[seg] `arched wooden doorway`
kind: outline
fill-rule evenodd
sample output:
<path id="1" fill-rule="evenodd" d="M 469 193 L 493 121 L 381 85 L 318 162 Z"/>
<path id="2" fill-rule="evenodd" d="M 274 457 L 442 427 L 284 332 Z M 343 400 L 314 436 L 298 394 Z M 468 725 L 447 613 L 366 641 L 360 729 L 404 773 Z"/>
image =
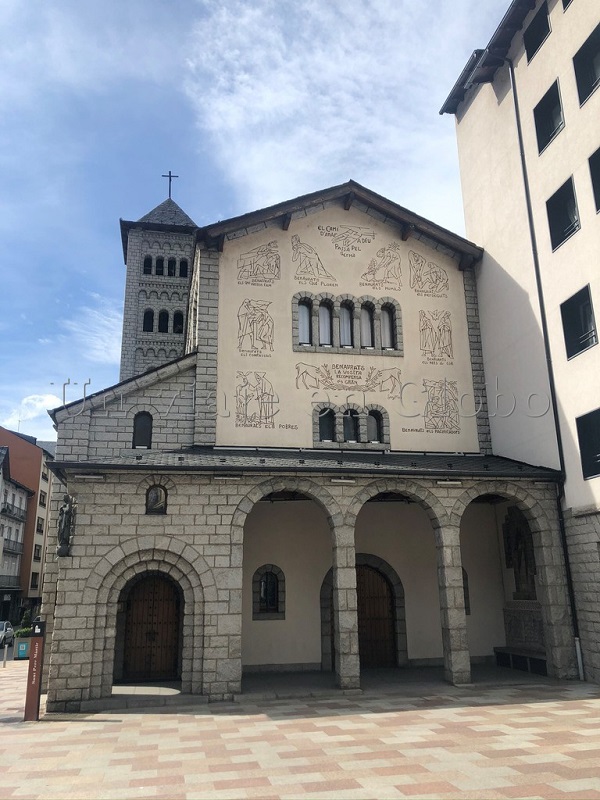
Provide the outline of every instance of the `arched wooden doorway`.
<path id="1" fill-rule="evenodd" d="M 359 649 L 361 668 L 386 667 L 397 667 L 395 632 L 394 603 L 392 588 L 383 574 L 378 570 L 366 564 L 356 564 Z"/>
<path id="2" fill-rule="evenodd" d="M 131 585 L 125 601 L 123 660 L 122 680 L 126 682 L 143 682 L 177 680 L 180 676 L 179 660 L 180 620 L 180 595 L 177 585 L 164 575 L 154 573 L 143 577 Z"/>

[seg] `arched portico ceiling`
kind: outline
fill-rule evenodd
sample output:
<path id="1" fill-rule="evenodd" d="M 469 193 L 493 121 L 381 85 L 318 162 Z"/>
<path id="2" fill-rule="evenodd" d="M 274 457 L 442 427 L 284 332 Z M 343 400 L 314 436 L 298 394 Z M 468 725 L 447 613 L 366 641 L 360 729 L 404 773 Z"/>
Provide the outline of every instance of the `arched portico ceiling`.
<path id="1" fill-rule="evenodd" d="M 500 500 L 514 503 L 522 512 L 530 525 L 532 533 L 536 533 L 550 529 L 550 521 L 545 511 L 537 499 L 524 487 L 518 484 L 509 482 L 483 482 L 465 490 L 456 500 L 450 513 L 450 521 L 452 525 L 460 526 L 463 514 L 468 506 L 474 502 L 486 502 L 495 503 Z"/>
<path id="2" fill-rule="evenodd" d="M 448 523 L 447 514 L 442 504 L 428 488 L 415 481 L 387 479 L 374 481 L 361 489 L 351 501 L 345 516 L 345 523 L 354 528 L 358 514 L 365 504 L 379 497 L 388 498 L 393 495 L 399 497 L 401 501 L 417 503 L 427 514 L 435 531 Z"/>

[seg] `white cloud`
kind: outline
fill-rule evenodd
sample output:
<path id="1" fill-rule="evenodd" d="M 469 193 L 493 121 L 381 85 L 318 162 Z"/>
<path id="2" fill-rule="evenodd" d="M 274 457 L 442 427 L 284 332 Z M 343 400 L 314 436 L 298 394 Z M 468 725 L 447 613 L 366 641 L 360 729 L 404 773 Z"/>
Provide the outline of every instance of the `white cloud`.
<path id="1" fill-rule="evenodd" d="M 24 397 L 18 406 L 13 408 L 7 416 L 2 420 L 1 424 L 9 429 L 18 430 L 22 427 L 23 423 L 27 423 L 27 434 L 41 437 L 41 434 L 30 432 L 35 429 L 41 430 L 48 438 L 52 438 L 52 424 L 46 410 L 59 407 L 62 403 L 60 398 L 52 394 L 35 394 Z M 37 426 L 32 423 L 36 422 Z"/>
<path id="2" fill-rule="evenodd" d="M 63 321 L 62 325 L 76 340 L 70 342 L 70 350 L 77 350 L 82 357 L 88 361 L 96 363 L 114 365 L 120 362 L 122 319 L 121 306 L 115 307 L 106 300 L 96 295 L 92 298 L 97 306 L 83 306 L 74 318 Z"/>

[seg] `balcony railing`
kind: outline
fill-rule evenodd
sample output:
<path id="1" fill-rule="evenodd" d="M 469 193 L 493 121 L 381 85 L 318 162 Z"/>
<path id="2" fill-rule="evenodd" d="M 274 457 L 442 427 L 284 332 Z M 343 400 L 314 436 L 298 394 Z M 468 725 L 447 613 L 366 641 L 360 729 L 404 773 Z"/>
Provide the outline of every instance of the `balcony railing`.
<path id="1" fill-rule="evenodd" d="M 13 504 L 5 501 L 3 501 L 0 507 L 0 513 L 4 513 L 20 521 L 24 521 L 26 518 L 26 509 L 20 508 Z"/>
<path id="2" fill-rule="evenodd" d="M 20 588 L 20 581 L 19 576 L 7 575 L 0 575 L 0 589 L 16 588 Z"/>
<path id="3" fill-rule="evenodd" d="M 12 553 L 21 554 L 23 551 L 23 543 L 15 540 L 9 539 L 4 539 L 3 546 L 3 551 Z"/>

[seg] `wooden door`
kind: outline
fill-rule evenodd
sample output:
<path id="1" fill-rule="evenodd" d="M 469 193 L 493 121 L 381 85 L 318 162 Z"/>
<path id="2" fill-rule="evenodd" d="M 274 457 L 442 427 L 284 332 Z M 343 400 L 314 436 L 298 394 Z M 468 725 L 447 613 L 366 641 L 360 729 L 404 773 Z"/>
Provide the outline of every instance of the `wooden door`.
<path id="1" fill-rule="evenodd" d="M 358 625 L 360 662 L 361 667 L 397 667 L 393 594 L 387 579 L 377 570 L 366 565 L 358 565 L 356 569 L 357 577 Z"/>
<path id="2" fill-rule="evenodd" d="M 176 586 L 168 579 L 159 575 L 151 575 L 141 580 L 132 587 L 127 601 L 124 654 L 124 680 L 140 682 L 171 680 L 178 679 L 179 643 L 179 598 Z"/>

